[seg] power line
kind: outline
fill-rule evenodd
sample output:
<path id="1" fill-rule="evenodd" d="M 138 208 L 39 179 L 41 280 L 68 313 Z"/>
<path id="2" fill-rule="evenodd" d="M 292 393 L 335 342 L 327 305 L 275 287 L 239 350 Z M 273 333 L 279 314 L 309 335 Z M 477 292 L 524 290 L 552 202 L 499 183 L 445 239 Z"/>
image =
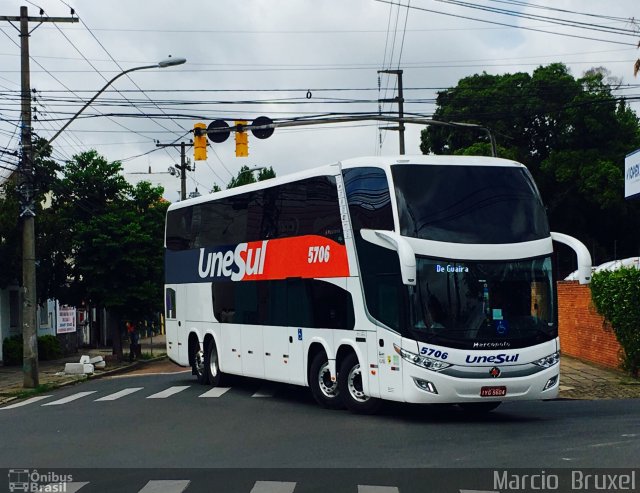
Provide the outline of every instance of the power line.
<path id="1" fill-rule="evenodd" d="M 408 6 L 392 0 L 373 0 L 377 2 L 398 5 L 413 9 L 447 16 L 457 18 L 496 25 L 537 32 L 579 39 L 603 42 L 608 43 L 629 46 L 636 46 L 635 43 L 624 42 L 578 35 L 551 31 L 543 29 L 524 26 L 520 26 L 512 24 L 467 16 L 420 7 L 414 6 Z"/>

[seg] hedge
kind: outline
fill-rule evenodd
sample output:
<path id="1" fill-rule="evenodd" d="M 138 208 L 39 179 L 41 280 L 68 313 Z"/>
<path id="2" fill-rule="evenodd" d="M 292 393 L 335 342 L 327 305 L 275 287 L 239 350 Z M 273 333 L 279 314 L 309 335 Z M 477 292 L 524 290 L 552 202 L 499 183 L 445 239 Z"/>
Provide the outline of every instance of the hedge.
<path id="1" fill-rule="evenodd" d="M 592 299 L 597 310 L 611 325 L 623 351 L 623 368 L 637 378 L 640 370 L 640 270 L 633 268 L 623 268 L 615 271 L 602 271 L 593 274 L 591 285 Z"/>
<path id="2" fill-rule="evenodd" d="M 3 361 L 4 365 L 21 365 L 23 361 L 23 335 L 15 335 L 4 339 L 3 344 Z M 57 338 L 52 335 L 38 336 L 38 359 L 42 361 L 51 360 L 61 357 L 62 353 L 61 347 Z"/>

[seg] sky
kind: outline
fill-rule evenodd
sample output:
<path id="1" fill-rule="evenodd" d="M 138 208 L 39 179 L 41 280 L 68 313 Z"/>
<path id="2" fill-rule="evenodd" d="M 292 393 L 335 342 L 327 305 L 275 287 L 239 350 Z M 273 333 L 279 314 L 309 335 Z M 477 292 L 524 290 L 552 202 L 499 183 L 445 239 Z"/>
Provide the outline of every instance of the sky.
<path id="1" fill-rule="evenodd" d="M 133 183 L 144 179 L 164 187 L 167 200 L 179 199 L 180 181 L 167 170 L 180 162 L 179 150 L 155 145 L 189 142 L 194 123 L 220 119 L 249 121 L 264 115 L 276 120 L 334 113 L 397 111 L 397 105 L 377 100 L 396 97 L 396 75 L 378 75 L 380 69 L 403 69 L 404 112 L 431 117 L 437 92 L 456 85 L 461 78 L 479 73 L 499 74 L 533 70 L 540 65 L 563 61 L 577 78 L 591 67 L 603 67 L 622 82 L 618 95 L 640 96 L 640 78 L 633 77 L 633 65 L 638 56 L 639 27 L 640 3 L 636 0 L 539 0 L 265 0 L 136 1 L 45 0 L 33 1 L 0 0 L 0 16 L 18 16 L 23 5 L 28 7 L 30 16 L 69 17 L 73 7 L 78 23 L 30 23 L 31 86 L 35 93 L 33 130 L 39 137 L 50 138 L 109 80 L 128 68 L 152 65 L 170 56 L 188 59 L 182 66 L 139 70 L 118 79 L 54 141 L 54 158 L 63 163 L 79 153 L 93 148 L 110 161 L 121 160 L 124 174 Z M 187 192 L 208 193 L 215 183 L 223 189 L 241 167 L 272 166 L 278 176 L 352 157 L 398 154 L 398 132 L 381 130 L 375 121 L 335 125 L 277 129 L 269 139 L 259 140 L 249 135 L 249 157 L 235 158 L 233 137 L 209 147 L 207 161 L 198 161 L 187 177 Z M 0 20 L 0 183 L 18 161 L 12 152 L 19 150 L 20 100 L 20 54 L 17 24 Z M 408 125 L 405 137 L 407 154 L 419 154 L 420 125 Z M 588 30 L 553 23 L 549 19 L 583 23 Z M 497 8 L 511 11 L 510 16 L 487 10 Z M 631 105 L 638 114 L 638 102 Z"/>

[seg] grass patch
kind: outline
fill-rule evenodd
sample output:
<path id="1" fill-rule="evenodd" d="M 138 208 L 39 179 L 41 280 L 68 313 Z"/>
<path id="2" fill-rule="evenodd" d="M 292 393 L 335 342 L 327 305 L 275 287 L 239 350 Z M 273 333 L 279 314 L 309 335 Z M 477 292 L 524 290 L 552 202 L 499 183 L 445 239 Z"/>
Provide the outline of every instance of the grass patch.
<path id="1" fill-rule="evenodd" d="M 166 353 L 162 352 L 155 352 L 152 354 L 148 352 L 145 352 L 141 354 L 141 360 L 148 360 L 163 357 L 167 356 L 166 355 Z"/>
<path id="2" fill-rule="evenodd" d="M 58 387 L 53 383 L 43 383 L 45 384 L 40 384 L 34 388 L 30 389 L 19 389 L 12 391 L 5 392 L 1 395 L 15 397 L 20 399 L 37 395 L 46 392 Z"/>

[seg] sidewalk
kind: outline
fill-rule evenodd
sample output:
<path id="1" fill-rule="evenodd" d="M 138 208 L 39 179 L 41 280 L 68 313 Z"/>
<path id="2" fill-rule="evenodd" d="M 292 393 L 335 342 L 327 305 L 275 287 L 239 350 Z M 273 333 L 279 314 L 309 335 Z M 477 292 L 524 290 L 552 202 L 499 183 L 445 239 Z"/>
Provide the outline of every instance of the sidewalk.
<path id="1" fill-rule="evenodd" d="M 129 362 L 128 357 L 129 350 L 128 343 L 123 342 L 124 360 L 119 362 L 114 359 L 111 348 L 89 349 L 80 349 L 76 354 L 56 360 L 39 362 L 39 376 L 40 392 L 46 391 L 63 386 L 70 385 L 90 379 L 100 378 L 109 375 L 133 370 L 139 368 L 143 365 L 149 365 L 163 359 L 166 354 L 166 340 L 163 334 L 149 338 L 140 340 L 143 355 L 153 356 L 149 359 L 145 359 Z M 0 367 L 0 405 L 15 399 L 37 393 L 34 389 L 23 389 L 23 374 L 21 366 Z M 66 363 L 77 363 L 84 354 L 91 357 L 102 356 L 106 362 L 106 368 L 102 370 L 96 369 L 93 375 L 64 375 L 64 368 Z"/>
<path id="2" fill-rule="evenodd" d="M 120 363 L 111 359 L 111 349 L 91 349 L 79 352 L 75 355 L 55 361 L 40 362 L 39 369 L 40 383 L 44 390 L 72 384 L 92 378 L 98 378 L 115 373 L 128 371 L 149 365 L 159 364 L 158 360 L 167 360 L 158 356 L 166 354 L 165 336 L 161 335 L 153 338 L 153 346 L 150 339 L 140 340 L 143 354 L 153 352 L 154 359 L 130 362 L 126 359 Z M 560 399 L 611 399 L 640 398 L 640 380 L 635 380 L 620 371 L 609 370 L 563 355 L 561 358 Z M 25 397 L 30 391 L 24 392 L 22 367 L 4 367 L 0 366 L 0 405 L 19 397 Z M 97 370 L 90 376 L 59 375 L 67 362 L 79 362 L 80 356 L 86 354 L 90 356 L 103 356 L 107 362 L 105 370 Z M 128 353 L 128 346 L 125 346 L 125 357 Z"/>

